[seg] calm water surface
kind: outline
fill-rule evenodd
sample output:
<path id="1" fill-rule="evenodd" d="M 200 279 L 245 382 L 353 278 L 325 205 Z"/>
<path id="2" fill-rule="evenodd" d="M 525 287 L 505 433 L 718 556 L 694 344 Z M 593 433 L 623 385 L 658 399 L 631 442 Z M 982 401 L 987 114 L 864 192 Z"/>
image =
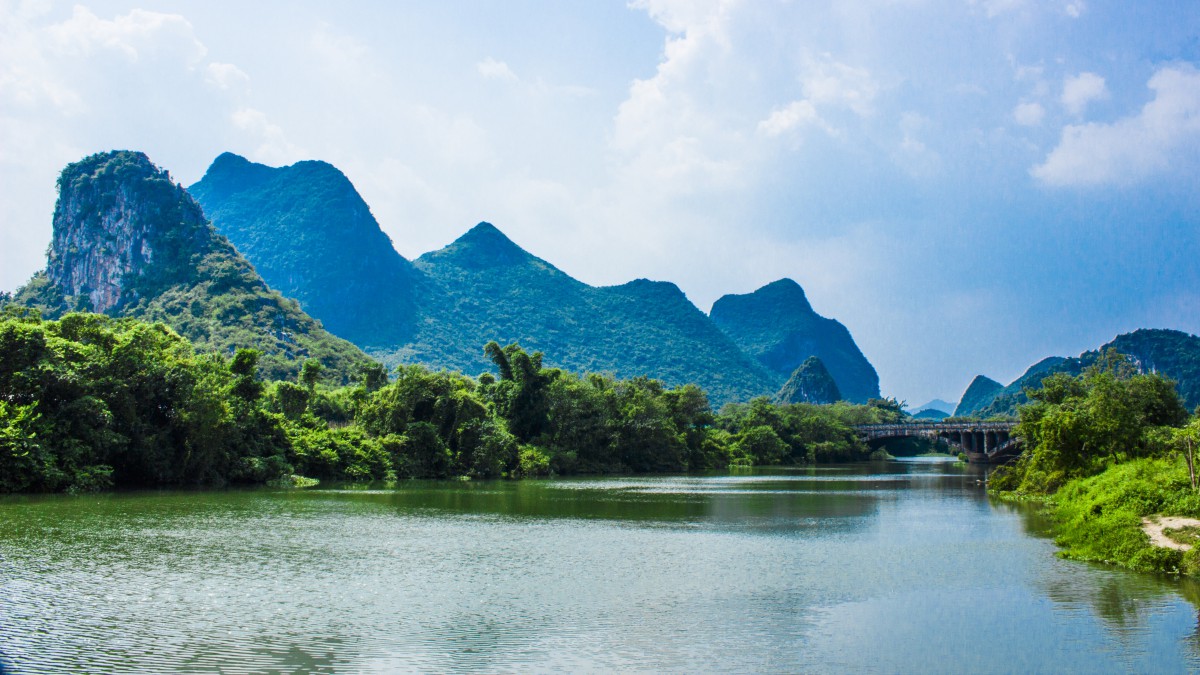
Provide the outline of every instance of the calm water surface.
<path id="1" fill-rule="evenodd" d="M 101 496 L 10 498 L 0 501 L 0 655 L 18 673 L 56 672 L 731 671 L 882 672 L 1184 672 L 1200 669 L 1195 585 L 1057 559 L 1036 513 L 986 499 L 978 470 L 946 462 L 910 461 L 700 477 L 592 478 L 513 482 L 402 482 L 396 488 L 127 493 Z"/>

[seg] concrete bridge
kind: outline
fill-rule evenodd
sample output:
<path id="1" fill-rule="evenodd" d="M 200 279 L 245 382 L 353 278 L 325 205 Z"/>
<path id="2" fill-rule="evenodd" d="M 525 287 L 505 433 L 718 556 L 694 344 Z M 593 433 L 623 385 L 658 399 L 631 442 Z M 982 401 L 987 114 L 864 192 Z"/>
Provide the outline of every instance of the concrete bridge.
<path id="1" fill-rule="evenodd" d="M 868 443 L 908 437 L 926 438 L 932 440 L 943 440 L 965 453 L 969 461 L 975 463 L 1004 463 L 1021 452 L 1020 440 L 1011 435 L 1016 422 L 928 422 L 869 425 L 855 426 L 856 433 Z"/>

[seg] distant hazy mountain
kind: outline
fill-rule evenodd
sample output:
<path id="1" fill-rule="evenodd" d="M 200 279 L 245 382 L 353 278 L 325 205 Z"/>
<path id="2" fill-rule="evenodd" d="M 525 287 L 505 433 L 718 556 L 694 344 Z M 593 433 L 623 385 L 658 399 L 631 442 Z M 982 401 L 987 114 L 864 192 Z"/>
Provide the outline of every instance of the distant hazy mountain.
<path id="1" fill-rule="evenodd" d="M 799 403 L 822 404 L 834 403 L 842 398 L 836 383 L 820 359 L 814 356 L 808 358 L 794 372 L 775 397 L 777 402 L 785 404 Z"/>
<path id="2" fill-rule="evenodd" d="M 14 295 L 13 302 L 40 309 L 49 319 L 74 310 L 96 311 L 113 316 L 127 316 L 166 323 L 200 348 L 229 354 L 239 347 L 256 348 L 263 354 L 259 365 L 266 375 L 277 378 L 294 376 L 305 358 L 318 358 L 331 374 L 347 381 L 368 359 L 356 346 L 330 335 L 293 301 L 268 288 L 249 263 L 209 224 L 197 202 L 141 152 L 116 151 L 93 155 L 66 167 L 60 177 L 47 267 Z"/>
<path id="3" fill-rule="evenodd" d="M 275 169 L 225 153 L 193 188 L 218 229 L 227 234 L 268 280 L 298 298 L 306 310 L 389 365 L 416 362 L 475 373 L 494 368 L 481 349 L 488 341 L 519 342 L 527 349 L 544 351 L 546 364 L 576 371 L 611 372 L 622 377 L 649 375 L 676 386 L 694 381 L 707 391 L 715 404 L 773 393 L 786 376 L 776 376 L 746 355 L 671 283 L 639 280 L 615 287 L 590 287 L 522 249 L 492 225 L 482 222 L 447 247 L 408 262 L 396 252 L 349 181 L 333 167 L 316 161 Z"/>
<path id="4" fill-rule="evenodd" d="M 781 377 L 787 377 L 810 356 L 817 356 L 825 365 L 846 400 L 861 403 L 880 396 L 878 376 L 845 327 L 835 320 L 822 317 L 813 310 L 800 286 L 790 279 L 781 279 L 746 295 L 727 295 L 717 300 L 709 316 L 735 343 L 769 370 Z"/>
<path id="5" fill-rule="evenodd" d="M 982 417 L 1015 414 L 1018 406 L 1028 401 L 1024 389 L 1040 387 L 1042 379 L 1051 374 L 1060 372 L 1076 375 L 1094 363 L 1100 354 L 1110 348 L 1129 357 L 1140 372 L 1158 372 L 1176 381 L 1178 390 L 1188 409 L 1200 405 L 1200 338 L 1180 331 L 1163 329 L 1141 329 L 1117 337 L 1099 348 L 1071 358 L 1051 357 L 1034 364 L 1016 381 L 1000 390 L 968 414 Z"/>
<path id="6" fill-rule="evenodd" d="M 927 408 L 919 411 L 913 415 L 913 419 L 924 420 L 939 421 L 949 416 L 949 414 L 943 410 L 935 408 Z"/>
<path id="7" fill-rule="evenodd" d="M 918 406 L 909 406 L 907 409 L 910 413 L 915 414 L 925 410 L 933 409 L 939 411 L 954 410 L 956 405 L 941 399 L 934 399 L 926 403 Z"/>

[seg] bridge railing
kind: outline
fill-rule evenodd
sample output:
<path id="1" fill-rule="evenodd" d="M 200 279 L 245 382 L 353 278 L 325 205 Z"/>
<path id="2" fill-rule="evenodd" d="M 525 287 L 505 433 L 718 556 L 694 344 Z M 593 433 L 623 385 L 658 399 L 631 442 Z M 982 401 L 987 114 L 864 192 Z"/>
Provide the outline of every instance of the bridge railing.
<path id="1" fill-rule="evenodd" d="M 884 432 L 906 434 L 925 432 L 1010 432 L 1017 426 L 1017 422 L 955 422 L 953 423 L 905 423 L 862 425 L 854 426 L 855 430 L 866 433 L 876 432 L 874 433 Z"/>

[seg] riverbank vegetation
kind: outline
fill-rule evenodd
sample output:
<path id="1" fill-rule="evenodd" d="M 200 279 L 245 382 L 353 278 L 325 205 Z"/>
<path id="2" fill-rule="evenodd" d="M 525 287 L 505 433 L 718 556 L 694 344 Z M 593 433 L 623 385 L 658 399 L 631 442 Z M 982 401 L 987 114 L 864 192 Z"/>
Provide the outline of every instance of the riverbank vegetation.
<path id="1" fill-rule="evenodd" d="M 1078 376 L 1060 373 L 1044 378 L 1041 389 L 1027 392 L 1031 402 L 1019 408 L 1020 420 L 1016 431 L 1027 448 L 1015 462 L 994 472 L 988 486 L 997 497 L 1045 499 L 1057 523 L 1057 541 L 1065 557 L 1116 564 L 1139 571 L 1200 574 L 1200 553 L 1153 546 L 1143 528 L 1143 519 L 1155 515 L 1200 516 L 1200 500 L 1194 466 L 1194 454 L 1200 443 L 1200 418 L 1188 415 L 1172 381 L 1155 373 L 1137 373 L 1126 358 L 1112 350 Z"/>
<path id="2" fill-rule="evenodd" d="M 895 401 L 876 400 L 867 405 L 776 405 L 763 398 L 713 411 L 704 392 L 693 384 L 673 389 L 647 377 L 622 380 L 599 374 L 580 375 L 543 366 L 541 354 L 490 342 L 484 350 L 500 374 L 475 377 L 405 365 L 390 374 L 379 364 L 364 365 L 354 386 L 328 386 L 320 362 L 308 360 L 295 381 L 261 381 L 258 352 L 197 353 L 192 344 L 163 324 L 79 312 L 48 321 L 27 310 L 8 308 L 0 318 L 0 491 L 76 491 L 123 487 L 270 482 L 295 476 L 340 480 L 388 480 L 405 478 L 508 477 L 597 472 L 683 472 L 743 465 L 848 461 L 868 458 L 871 449 L 852 432 L 854 424 L 894 422 L 904 415 Z"/>

